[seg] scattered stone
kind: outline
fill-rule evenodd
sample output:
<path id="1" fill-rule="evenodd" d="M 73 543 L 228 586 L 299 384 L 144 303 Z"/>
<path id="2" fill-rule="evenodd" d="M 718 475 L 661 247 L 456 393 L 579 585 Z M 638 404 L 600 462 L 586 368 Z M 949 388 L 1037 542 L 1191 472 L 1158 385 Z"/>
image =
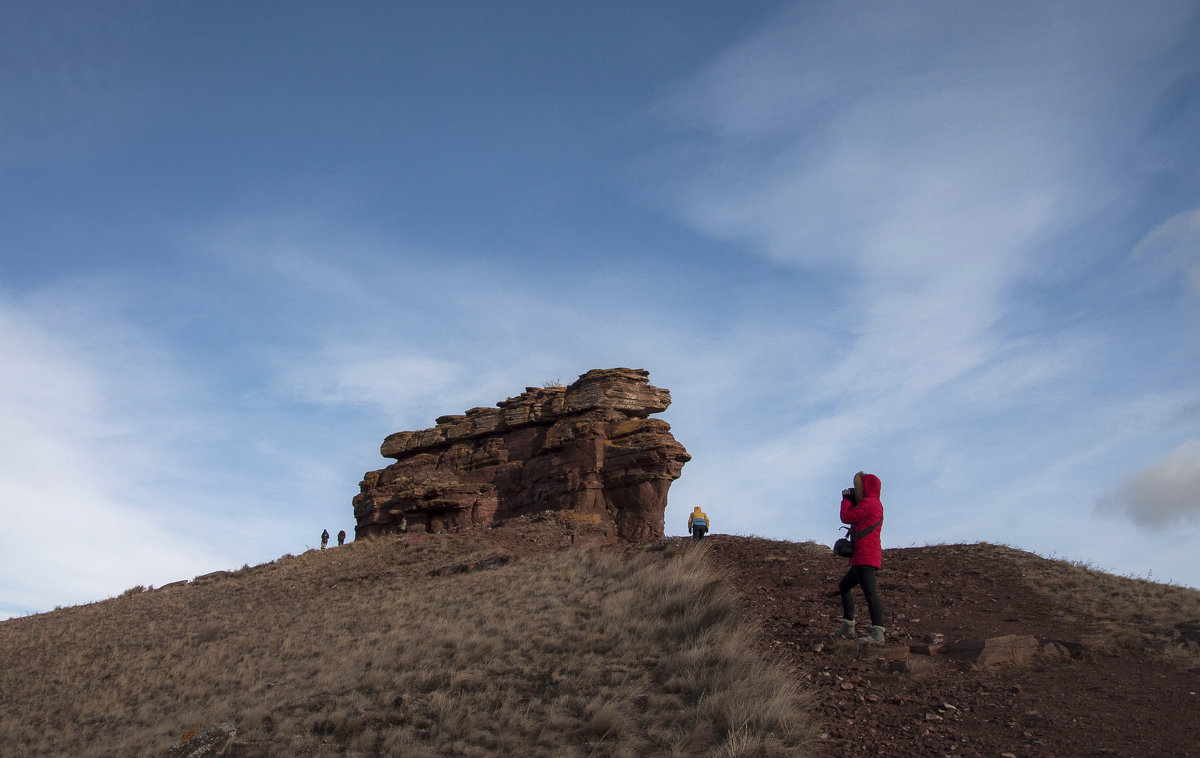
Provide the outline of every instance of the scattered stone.
<path id="1" fill-rule="evenodd" d="M 1065 663 L 1070 662 L 1072 656 L 1070 650 L 1063 645 L 1053 641 L 1047 641 L 1040 646 L 1038 656 L 1044 660 L 1050 662 Z"/>
<path id="2" fill-rule="evenodd" d="M 459 564 L 453 566 L 436 568 L 430 572 L 430 576 L 443 576 L 467 573 L 501 567 L 511 562 L 513 557 L 505 555 L 497 555 L 476 562 Z"/>
<path id="3" fill-rule="evenodd" d="M 267 740 L 256 740 L 252 741 L 235 741 L 230 744 L 223 758 L 270 758 L 274 751 L 274 743 Z"/>
<path id="4" fill-rule="evenodd" d="M 918 679 L 933 672 L 938 667 L 935 659 L 925 656 L 911 656 L 901 660 L 889 661 L 887 670 L 892 673 L 908 676 Z"/>
<path id="5" fill-rule="evenodd" d="M 1048 641 L 1065 648 L 1068 652 L 1071 659 L 1079 659 L 1083 657 L 1085 649 L 1081 642 L 1076 641 L 1056 640 Z"/>
<path id="6" fill-rule="evenodd" d="M 646 370 L 620 368 L 589 371 L 568 387 L 530 387 L 521 395 L 498 403 L 496 408 L 474 408 L 461 415 L 439 417 L 435 428 L 389 435 L 381 447 L 381 454 L 397 461 L 382 470 L 367 472 L 353 501 L 358 539 L 397 531 L 403 518 L 409 531 L 438 532 L 491 526 L 510 518 L 548 511 L 573 514 L 573 526 L 581 532 L 637 543 L 663 538 L 667 491 L 691 456 L 672 435 L 668 423 L 647 416 L 665 410 L 671 402 L 669 390 L 650 386 Z"/>
<path id="7" fill-rule="evenodd" d="M 236 735 L 236 730 L 233 724 L 208 725 L 191 735 L 179 745 L 170 748 L 165 758 L 216 758 L 225 754 L 227 748 L 233 741 Z"/>

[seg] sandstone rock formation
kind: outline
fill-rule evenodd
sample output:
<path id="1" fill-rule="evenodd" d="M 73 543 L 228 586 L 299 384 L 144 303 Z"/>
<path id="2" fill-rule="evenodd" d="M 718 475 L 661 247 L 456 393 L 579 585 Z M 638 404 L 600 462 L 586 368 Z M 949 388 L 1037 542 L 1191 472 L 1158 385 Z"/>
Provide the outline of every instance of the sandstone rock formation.
<path id="1" fill-rule="evenodd" d="M 473 408 L 464 414 L 439 417 L 434 428 L 389 435 L 381 445 L 381 454 L 397 461 L 382 470 L 367 472 L 353 501 L 358 539 L 396 531 L 404 518 L 410 531 L 437 531 L 488 526 L 509 518 L 544 511 L 565 511 L 594 517 L 614 539 L 644 541 L 662 537 L 668 489 L 690 457 L 664 421 L 647 417 L 669 407 L 670 391 L 649 385 L 646 370 L 616 368 L 588 371 L 568 387 L 533 387 L 490 408 Z"/>

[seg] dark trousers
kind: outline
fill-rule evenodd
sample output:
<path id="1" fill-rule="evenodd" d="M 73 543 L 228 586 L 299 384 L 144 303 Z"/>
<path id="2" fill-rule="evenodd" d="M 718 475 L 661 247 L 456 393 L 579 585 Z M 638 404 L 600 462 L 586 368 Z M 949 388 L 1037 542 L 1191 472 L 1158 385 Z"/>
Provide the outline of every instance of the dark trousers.
<path id="1" fill-rule="evenodd" d="M 694 524 L 692 528 L 692 535 L 693 541 L 698 541 L 703 538 L 707 531 L 707 525 Z"/>
<path id="2" fill-rule="evenodd" d="M 877 587 L 875 567 L 869 566 L 856 565 L 851 567 L 841 580 L 839 586 L 845 620 L 855 620 L 855 607 L 851 592 L 855 586 L 861 586 L 869 611 L 872 625 L 883 626 L 883 613 Z"/>

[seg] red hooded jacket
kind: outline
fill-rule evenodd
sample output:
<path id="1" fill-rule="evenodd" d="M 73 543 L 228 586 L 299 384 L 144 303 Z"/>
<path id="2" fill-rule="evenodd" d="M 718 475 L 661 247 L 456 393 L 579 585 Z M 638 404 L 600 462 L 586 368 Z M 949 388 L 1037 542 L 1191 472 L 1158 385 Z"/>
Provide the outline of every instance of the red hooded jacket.
<path id="1" fill-rule="evenodd" d="M 880 568 L 882 555 L 881 538 L 883 507 L 880 499 L 881 481 L 876 475 L 863 473 L 861 478 L 862 484 L 862 497 L 856 505 L 846 498 L 841 500 L 840 518 L 843 523 L 850 524 L 855 536 L 874 525 L 879 524 L 870 534 L 854 540 L 854 553 L 850 560 L 850 566 L 861 565 Z"/>

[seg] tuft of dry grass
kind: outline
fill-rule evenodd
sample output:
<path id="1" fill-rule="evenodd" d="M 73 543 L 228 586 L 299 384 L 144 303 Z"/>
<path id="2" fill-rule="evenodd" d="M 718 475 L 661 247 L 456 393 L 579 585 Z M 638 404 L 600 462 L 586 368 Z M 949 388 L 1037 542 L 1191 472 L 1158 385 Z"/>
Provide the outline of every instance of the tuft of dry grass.
<path id="1" fill-rule="evenodd" d="M 924 679 L 936 672 L 938 665 L 934 659 L 928 656 L 916 655 L 907 658 L 899 662 L 895 669 L 916 682 Z"/>
<path id="2" fill-rule="evenodd" d="M 240 740 L 256 741 L 277 756 L 644 756 L 649 755 L 806 756 L 812 743 L 807 702 L 789 674 L 766 665 L 754 654 L 753 637 L 728 581 L 711 568 L 704 547 L 614 551 L 576 550 L 518 559 L 448 535 L 421 541 L 386 539 L 308 553 L 162 590 L 127 592 L 108 601 L 0 623 L 0 744 L 20 755 L 159 756 L 200 724 L 234 723 Z"/>

